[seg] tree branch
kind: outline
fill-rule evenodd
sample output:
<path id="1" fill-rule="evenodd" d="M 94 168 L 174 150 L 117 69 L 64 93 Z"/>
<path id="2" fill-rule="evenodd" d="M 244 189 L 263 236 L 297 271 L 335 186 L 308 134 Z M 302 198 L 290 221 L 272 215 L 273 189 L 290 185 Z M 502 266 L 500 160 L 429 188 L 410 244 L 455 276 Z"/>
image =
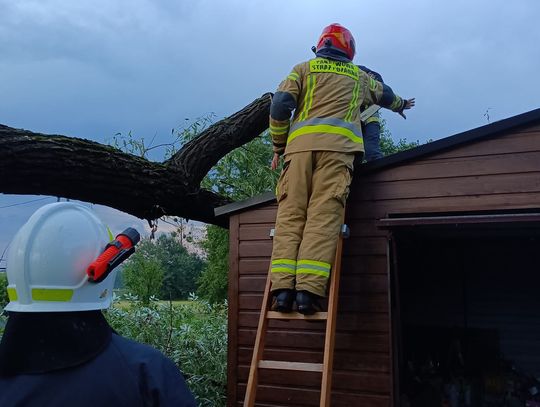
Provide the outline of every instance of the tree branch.
<path id="1" fill-rule="evenodd" d="M 192 176 L 192 182 L 198 185 L 213 166 L 226 154 L 250 141 L 268 128 L 268 119 L 271 100 L 271 93 L 266 93 L 240 111 L 229 117 L 216 123 L 204 131 L 195 139 L 185 144 L 186 145 L 165 163 L 181 169 L 185 172 L 189 170 Z"/>
<path id="2" fill-rule="evenodd" d="M 0 125 L 0 192 L 18 194 L 38 194 L 58 196 L 106 205 L 144 219 L 154 219 L 164 215 L 175 216 L 226 226 L 227 220 L 217 220 L 214 215 L 214 208 L 229 203 L 227 199 L 200 187 L 200 182 L 215 163 L 233 149 L 249 141 L 267 129 L 270 95 L 266 94 L 232 116 L 215 124 L 203 132 L 198 138 L 187 144 L 171 159 L 163 163 L 155 163 L 108 146 L 87 140 L 56 135 L 45 135 Z"/>

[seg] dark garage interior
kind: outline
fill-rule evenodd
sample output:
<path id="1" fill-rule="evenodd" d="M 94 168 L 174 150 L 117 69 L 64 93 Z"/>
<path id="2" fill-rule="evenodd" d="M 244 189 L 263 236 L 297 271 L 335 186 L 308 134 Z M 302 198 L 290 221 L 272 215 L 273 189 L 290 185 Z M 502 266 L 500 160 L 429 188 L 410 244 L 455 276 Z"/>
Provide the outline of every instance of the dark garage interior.
<path id="1" fill-rule="evenodd" d="M 404 228 L 393 233 L 395 244 L 392 265 L 392 318 L 393 322 L 396 387 L 400 406 L 423 407 L 540 406 L 540 224 L 522 222 L 514 224 L 465 225 L 451 224 Z"/>

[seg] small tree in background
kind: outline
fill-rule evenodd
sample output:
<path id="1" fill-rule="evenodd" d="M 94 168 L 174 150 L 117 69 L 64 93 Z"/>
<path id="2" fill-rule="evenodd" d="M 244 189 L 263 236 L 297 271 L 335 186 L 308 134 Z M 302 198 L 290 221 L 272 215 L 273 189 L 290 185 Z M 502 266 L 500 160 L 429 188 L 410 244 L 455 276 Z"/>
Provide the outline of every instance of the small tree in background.
<path id="1" fill-rule="evenodd" d="M 159 294 L 163 281 L 164 271 L 159 261 L 154 257 L 149 256 L 145 254 L 143 249 L 132 256 L 126 263 L 122 270 L 124 283 L 128 291 L 136 296 L 141 300 L 143 304 L 149 304 L 150 298 Z M 147 240 L 140 243 L 139 249 L 145 245 L 148 246 Z"/>
<path id="2" fill-rule="evenodd" d="M 228 265 L 229 233 L 227 229 L 212 225 L 207 226 L 207 239 L 202 242 L 202 246 L 208 255 L 206 265 L 198 281 L 198 289 L 197 294 L 211 303 L 216 303 L 224 301 L 227 297 Z"/>
<path id="3" fill-rule="evenodd" d="M 160 291 L 160 297 L 163 299 L 175 299 L 184 300 L 197 290 L 197 282 L 206 263 L 201 258 L 194 254 L 189 253 L 186 248 L 182 245 L 174 233 L 173 235 L 162 235 L 154 242 L 157 247 L 157 257 L 164 271 L 163 285 Z"/>
<path id="4" fill-rule="evenodd" d="M 195 292 L 197 288 L 197 281 L 205 264 L 197 255 L 189 253 L 173 235 L 161 235 L 156 240 L 145 239 L 141 241 L 124 269 L 123 278 L 124 284 L 129 291 L 142 299 L 154 296 L 164 299 L 179 300 L 187 299 L 190 294 Z M 146 267 L 147 270 L 143 271 L 137 275 L 137 267 Z M 149 269 L 154 269 L 157 275 L 150 275 Z M 146 284 L 142 283 L 145 279 L 149 280 Z"/>

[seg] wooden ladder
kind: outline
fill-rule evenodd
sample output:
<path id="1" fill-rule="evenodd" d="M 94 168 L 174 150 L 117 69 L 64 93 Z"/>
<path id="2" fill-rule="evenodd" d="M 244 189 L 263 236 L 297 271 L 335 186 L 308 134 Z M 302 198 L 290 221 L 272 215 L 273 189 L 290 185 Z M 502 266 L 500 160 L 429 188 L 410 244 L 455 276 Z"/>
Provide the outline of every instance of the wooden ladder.
<path id="1" fill-rule="evenodd" d="M 304 315 L 298 312 L 282 313 L 269 310 L 270 288 L 270 272 L 267 278 L 258 325 L 244 402 L 243 407 L 254 407 L 258 382 L 258 369 L 272 369 L 317 372 L 322 372 L 320 407 L 330 407 L 334 348 L 338 297 L 343 245 L 343 239 L 348 237 L 349 231 L 348 226 L 343 223 L 337 245 L 335 258 L 331 273 L 328 300 L 328 312 L 318 312 L 312 315 Z M 263 360 L 264 346 L 268 323 L 269 319 L 288 320 L 317 320 L 326 321 L 326 327 L 323 363 L 308 363 L 284 361 Z"/>

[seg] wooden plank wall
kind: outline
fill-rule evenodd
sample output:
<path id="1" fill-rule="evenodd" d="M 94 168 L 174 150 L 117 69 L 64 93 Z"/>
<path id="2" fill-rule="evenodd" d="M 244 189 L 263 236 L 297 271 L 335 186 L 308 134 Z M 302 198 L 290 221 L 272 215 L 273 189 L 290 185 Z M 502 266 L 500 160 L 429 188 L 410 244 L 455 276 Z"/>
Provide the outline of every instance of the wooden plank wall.
<path id="1" fill-rule="evenodd" d="M 335 406 L 363 405 L 368 406 L 387 406 L 389 386 L 388 331 L 388 301 L 385 275 L 369 275 L 367 271 L 370 265 L 386 271 L 386 258 L 382 254 L 363 263 L 362 267 L 352 267 L 356 259 L 352 257 L 345 257 L 344 269 L 353 271 L 345 277 L 340 296 L 338 326 L 336 344 L 333 395 Z M 237 257 L 231 249 L 231 258 L 238 258 L 238 266 L 231 278 L 236 281 L 239 290 L 236 300 L 231 292 L 231 330 L 236 332 L 236 338 L 230 337 L 229 358 L 230 366 L 236 366 L 235 379 L 229 378 L 229 383 L 237 383 L 237 388 L 229 387 L 229 393 L 235 392 L 237 396 L 230 397 L 229 405 L 237 405 L 230 400 L 243 401 L 262 296 L 272 245 L 269 233 L 275 219 L 276 205 L 271 205 L 263 208 L 242 213 L 234 217 L 239 226 Z M 319 322 L 291 321 L 271 321 L 267 337 L 265 358 L 275 360 L 290 360 L 302 362 L 321 362 L 324 343 L 324 324 Z M 265 406 L 318 406 L 320 373 L 297 373 L 261 370 L 258 400 L 263 401 Z M 381 318 L 372 318 L 374 311 Z"/>
<path id="2" fill-rule="evenodd" d="M 393 385 L 387 259 L 387 233 L 377 228 L 376 221 L 390 214 L 429 213 L 534 208 L 540 207 L 540 125 L 504 134 L 497 138 L 469 144 L 421 159 L 355 178 L 349 200 L 347 219 L 352 235 L 345 244 L 334 369 L 332 406 L 386 407 L 392 405 L 392 391 Z M 231 216 L 231 266 L 229 300 L 229 406 L 239 406 L 243 400 L 266 274 L 268 269 L 272 242 L 268 234 L 275 220 L 276 205 L 268 205 Z M 306 362 L 321 361 L 324 338 L 323 325 L 315 322 L 293 321 L 272 321 L 268 335 L 265 358 Z M 320 374 L 272 371 L 262 370 L 257 400 L 260 406 L 318 406 Z"/>

